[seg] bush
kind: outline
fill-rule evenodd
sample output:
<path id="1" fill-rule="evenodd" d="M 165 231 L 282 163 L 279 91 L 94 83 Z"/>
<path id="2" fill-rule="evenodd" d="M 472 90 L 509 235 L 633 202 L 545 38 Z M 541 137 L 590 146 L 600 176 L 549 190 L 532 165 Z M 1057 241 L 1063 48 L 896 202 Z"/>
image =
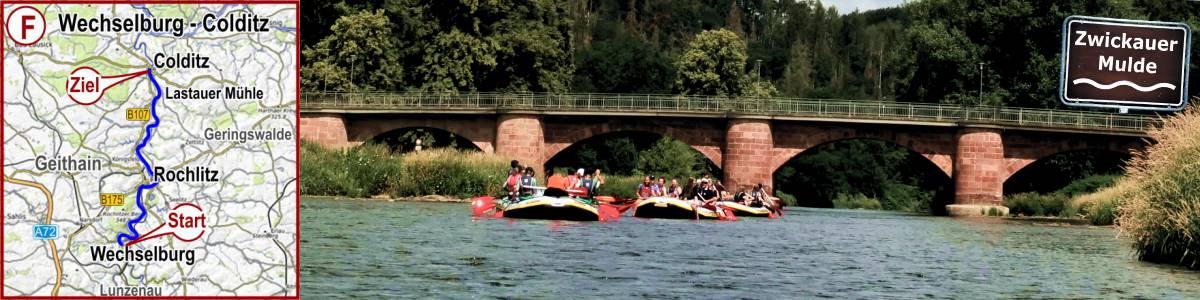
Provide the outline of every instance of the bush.
<path id="1" fill-rule="evenodd" d="M 1004 205 L 1010 209 L 1009 214 L 1014 215 L 1037 216 L 1054 216 L 1073 217 L 1073 209 L 1066 209 L 1069 198 L 1060 193 L 1041 194 L 1035 193 L 1021 193 L 1005 197 L 1004 201 Z"/>
<path id="2" fill-rule="evenodd" d="M 784 206 L 794 206 L 798 205 L 797 199 L 793 195 L 777 190 L 776 195 L 780 200 Z"/>
<path id="3" fill-rule="evenodd" d="M 702 155 L 685 143 L 676 139 L 667 136 L 660 139 L 650 148 L 640 152 L 637 162 L 636 174 L 641 174 L 659 176 L 666 176 L 670 178 L 679 178 L 698 177 L 702 173 L 706 173 L 706 164 Z M 687 182 L 680 182 L 681 186 Z"/>
<path id="4" fill-rule="evenodd" d="M 1176 264 L 1192 268 L 1200 268 L 1200 242 L 1196 242 L 1200 234 L 1200 162 L 1200 133 L 1195 130 L 1200 124 L 1200 112 L 1193 106 L 1184 112 L 1165 119 L 1162 127 L 1150 131 L 1149 136 L 1156 142 L 1134 156 L 1127 167 L 1127 177 L 1119 183 L 1123 198 L 1116 212 L 1116 223 L 1124 234 L 1132 239 L 1132 245 L 1141 260 Z"/>
<path id="5" fill-rule="evenodd" d="M 643 176 L 604 175 L 606 182 L 597 190 L 597 194 L 602 195 L 611 196 L 619 198 L 626 198 L 628 199 L 637 197 L 637 187 L 641 182 L 642 184 Z M 681 182 L 680 185 L 686 184 L 686 182 Z"/>
<path id="6" fill-rule="evenodd" d="M 478 152 L 470 152 L 448 149 L 434 149 L 404 154 L 400 158 L 401 172 L 392 195 L 397 197 L 410 196 L 439 195 L 454 196 L 464 198 L 483 195 L 503 195 L 503 185 L 508 173 L 510 160 L 499 156 Z M 538 185 L 545 185 L 540 181 Z"/>
<path id="7" fill-rule="evenodd" d="M 1069 197 L 1073 197 L 1094 192 L 1100 189 L 1107 187 L 1112 186 L 1116 180 L 1120 178 L 1121 175 L 1107 174 L 1105 175 L 1093 175 L 1074 181 L 1057 191 Z"/>
<path id="8" fill-rule="evenodd" d="M 302 141 L 300 157 L 300 171 L 303 177 L 300 181 L 302 193 L 310 195 L 321 195 L 357 197 L 366 197 L 386 193 L 392 189 L 400 174 L 400 162 L 391 153 L 388 147 L 383 145 L 369 144 L 343 150 L 325 149 L 314 143 Z"/>
<path id="9" fill-rule="evenodd" d="M 856 194 L 845 194 L 839 193 L 833 200 L 833 204 L 835 208 L 848 209 L 864 209 L 877 210 L 882 208 L 880 201 L 876 199 L 868 197 L 862 194 L 854 193 Z"/>
<path id="10" fill-rule="evenodd" d="M 910 212 L 923 212 L 928 213 L 930 210 L 930 204 L 935 193 L 931 191 L 925 191 L 917 186 L 894 182 L 887 182 L 882 185 L 883 196 L 882 207 L 887 210 L 896 210 Z"/>

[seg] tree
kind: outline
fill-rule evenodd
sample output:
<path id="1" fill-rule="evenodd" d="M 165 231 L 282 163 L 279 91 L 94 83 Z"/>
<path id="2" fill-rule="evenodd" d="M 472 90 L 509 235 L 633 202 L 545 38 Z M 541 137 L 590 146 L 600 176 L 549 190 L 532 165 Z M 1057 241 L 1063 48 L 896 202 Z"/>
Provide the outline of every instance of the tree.
<path id="1" fill-rule="evenodd" d="M 334 90 L 393 90 L 402 86 L 403 68 L 400 63 L 400 58 L 396 51 L 397 43 L 391 37 L 392 25 L 381 9 L 374 11 L 363 11 L 338 18 L 332 27 L 332 34 L 322 39 L 315 45 L 302 51 L 304 55 L 311 58 L 308 66 L 301 69 L 302 84 L 311 87 L 322 87 Z"/>
<path id="2" fill-rule="evenodd" d="M 660 176 L 665 176 L 669 178 L 682 178 L 695 177 L 700 173 L 705 172 L 706 165 L 701 154 L 685 143 L 667 136 L 660 139 L 650 148 L 642 151 L 638 156 L 637 170 L 641 174 Z"/>
<path id="3" fill-rule="evenodd" d="M 630 93 L 669 93 L 672 73 L 670 60 L 648 44 L 626 34 L 621 34 L 613 38 L 595 42 L 592 47 L 580 50 L 577 56 L 577 67 L 574 88 L 575 92 Z"/>
<path id="4" fill-rule="evenodd" d="M 801 41 L 797 41 L 792 47 L 789 59 L 790 60 L 785 69 L 781 85 L 782 92 L 784 95 L 796 97 L 803 97 L 807 96 L 807 92 L 811 89 L 813 84 L 811 75 L 813 70 L 811 53 L 807 45 Z"/>
<path id="5" fill-rule="evenodd" d="M 696 35 L 684 50 L 676 64 L 677 70 L 676 89 L 683 94 L 739 96 L 743 94 L 743 69 L 747 61 L 746 43 L 733 32 L 725 29 L 707 30 Z"/>

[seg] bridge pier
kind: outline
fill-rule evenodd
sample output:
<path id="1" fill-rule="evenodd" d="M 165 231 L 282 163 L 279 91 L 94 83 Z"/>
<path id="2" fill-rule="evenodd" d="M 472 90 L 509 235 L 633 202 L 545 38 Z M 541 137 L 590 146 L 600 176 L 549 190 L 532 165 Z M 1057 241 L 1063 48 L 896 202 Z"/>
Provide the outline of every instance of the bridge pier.
<path id="1" fill-rule="evenodd" d="M 724 186 L 731 192 L 737 192 L 741 185 L 751 186 L 761 183 L 773 188 L 773 172 L 771 163 L 774 145 L 770 120 L 764 119 L 748 119 L 737 118 L 729 120 L 728 128 L 726 132 L 725 147 L 723 155 Z"/>
<path id="2" fill-rule="evenodd" d="M 498 116 L 495 143 L 495 154 L 519 160 L 522 165 L 532 166 L 539 175 L 537 177 L 544 175 L 543 168 L 546 159 L 544 155 L 544 127 L 540 116 L 529 114 L 502 114 Z"/>
<path id="3" fill-rule="evenodd" d="M 1006 215 L 1009 209 L 1003 205 L 1003 183 L 1007 170 L 1005 164 L 1003 140 L 999 129 L 970 127 L 959 130 L 953 169 L 953 179 L 955 183 L 955 203 L 947 206 L 947 212 L 952 216 L 972 216 L 987 215 L 992 208 L 1002 215 Z"/>

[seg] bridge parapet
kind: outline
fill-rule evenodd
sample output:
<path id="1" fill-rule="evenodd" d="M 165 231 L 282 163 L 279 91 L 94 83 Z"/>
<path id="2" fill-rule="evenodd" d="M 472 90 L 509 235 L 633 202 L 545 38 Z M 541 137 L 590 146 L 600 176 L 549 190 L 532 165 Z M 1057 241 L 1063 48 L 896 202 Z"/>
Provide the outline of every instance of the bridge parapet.
<path id="1" fill-rule="evenodd" d="M 783 119 L 876 123 L 912 123 L 937 126 L 990 125 L 1013 129 L 1043 131 L 1071 131 L 1143 136 L 1148 129 L 1161 124 L 1161 120 L 1153 116 L 1130 115 L 1111 113 L 1025 108 L 969 106 L 886 101 L 791 98 L 731 98 L 727 97 L 649 94 L 618 94 L 464 93 L 457 94 L 416 92 L 408 93 L 341 93 L 307 92 L 302 94 L 301 108 L 303 112 L 356 113 L 497 113 L 515 112 L 539 114 L 636 115 L 652 115 L 708 117 L 756 117 Z"/>

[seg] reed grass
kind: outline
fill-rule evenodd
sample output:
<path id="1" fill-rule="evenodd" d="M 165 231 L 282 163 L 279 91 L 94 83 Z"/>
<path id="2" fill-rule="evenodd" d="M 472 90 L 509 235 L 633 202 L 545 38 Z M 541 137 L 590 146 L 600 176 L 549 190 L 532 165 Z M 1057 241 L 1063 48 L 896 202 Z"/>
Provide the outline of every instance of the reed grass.
<path id="1" fill-rule="evenodd" d="M 1135 154 L 1127 167 L 1127 177 L 1114 187 L 1104 191 L 1110 198 L 1121 199 L 1120 205 L 1116 207 L 1116 223 L 1122 234 L 1130 238 L 1138 258 L 1147 261 L 1176 264 L 1195 269 L 1200 268 L 1200 242 L 1196 241 L 1200 234 L 1200 130 L 1200 112 L 1194 107 L 1166 119 L 1161 128 L 1152 129 L 1148 134 L 1157 143 Z"/>

